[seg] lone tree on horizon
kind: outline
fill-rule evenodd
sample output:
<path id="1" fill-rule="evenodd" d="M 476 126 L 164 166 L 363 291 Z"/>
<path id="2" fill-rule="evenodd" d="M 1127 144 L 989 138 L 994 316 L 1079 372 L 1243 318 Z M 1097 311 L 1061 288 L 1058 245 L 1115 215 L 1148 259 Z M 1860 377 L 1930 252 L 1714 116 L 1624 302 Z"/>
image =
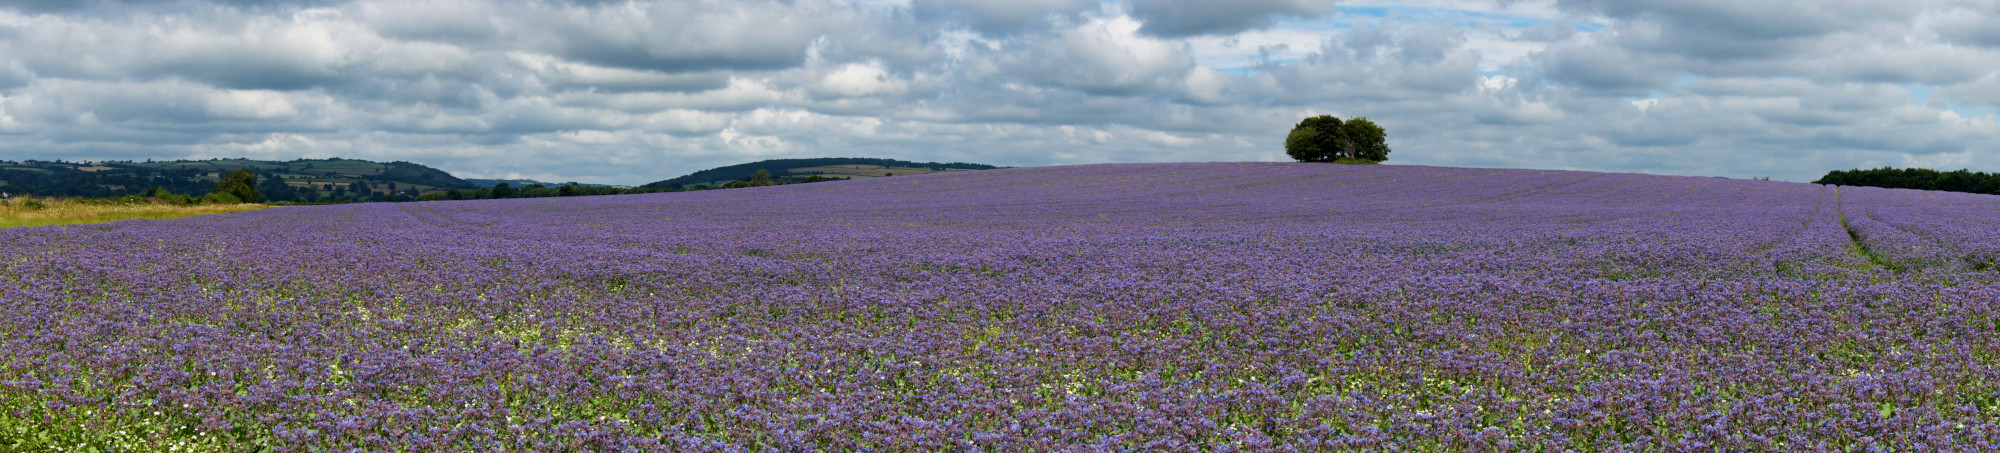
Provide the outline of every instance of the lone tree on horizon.
<path id="1" fill-rule="evenodd" d="M 1306 118 L 1297 124 L 1285 140 L 1286 153 L 1300 162 L 1336 162 L 1371 163 L 1385 161 L 1391 150 L 1386 144 L 1386 131 L 1365 117 L 1357 117 L 1344 121 L 1332 115 L 1321 115 Z"/>

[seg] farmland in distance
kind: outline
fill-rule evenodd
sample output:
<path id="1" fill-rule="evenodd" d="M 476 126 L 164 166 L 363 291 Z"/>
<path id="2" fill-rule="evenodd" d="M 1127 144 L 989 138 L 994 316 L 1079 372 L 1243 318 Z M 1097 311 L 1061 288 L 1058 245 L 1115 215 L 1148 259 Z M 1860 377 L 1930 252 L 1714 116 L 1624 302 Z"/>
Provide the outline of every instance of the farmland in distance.
<path id="1" fill-rule="evenodd" d="M 1991 450 L 2000 444 L 2000 197 L 1776 182 L 1578 172 L 1393 166 L 1215 163 L 1018 168 L 717 191 L 603 197 L 291 207 L 184 219 L 0 230 L 0 445 L 175 443 L 216 450 L 459 450 L 798 451 L 1252 450 L 1597 451 Z"/>

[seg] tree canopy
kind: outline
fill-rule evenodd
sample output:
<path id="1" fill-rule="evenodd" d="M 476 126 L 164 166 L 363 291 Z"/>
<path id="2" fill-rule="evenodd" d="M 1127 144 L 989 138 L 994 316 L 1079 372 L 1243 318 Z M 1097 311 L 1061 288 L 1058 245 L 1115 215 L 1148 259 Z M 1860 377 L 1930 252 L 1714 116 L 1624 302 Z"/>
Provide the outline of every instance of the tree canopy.
<path id="1" fill-rule="evenodd" d="M 1386 131 L 1365 117 L 1356 117 L 1345 121 L 1332 115 L 1322 115 L 1306 118 L 1297 124 L 1287 137 L 1285 143 L 1287 154 L 1296 160 L 1304 162 L 1323 162 L 1356 161 L 1378 162 L 1386 160 L 1391 150 L 1386 143 Z"/>
<path id="2" fill-rule="evenodd" d="M 2000 173 L 1973 172 L 1969 170 L 1943 171 L 1920 168 L 1899 169 L 1887 167 L 1876 169 L 1834 170 L 1813 183 L 1852 186 L 1865 186 L 1991 194 L 2000 194 Z"/>
<path id="3" fill-rule="evenodd" d="M 215 197 L 220 203 L 226 203 L 232 199 L 236 202 L 245 203 L 257 203 L 262 201 L 263 197 L 256 188 L 256 175 L 248 170 L 237 170 L 223 175 L 212 194 L 224 195 L 228 197 Z"/>

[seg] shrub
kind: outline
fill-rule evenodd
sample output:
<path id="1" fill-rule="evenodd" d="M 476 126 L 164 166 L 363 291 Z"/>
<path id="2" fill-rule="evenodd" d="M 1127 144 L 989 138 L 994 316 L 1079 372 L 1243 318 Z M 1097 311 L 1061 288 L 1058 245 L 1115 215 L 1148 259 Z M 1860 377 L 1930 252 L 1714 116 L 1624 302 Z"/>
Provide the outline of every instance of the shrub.
<path id="1" fill-rule="evenodd" d="M 244 201 L 229 193 L 223 192 L 213 192 L 202 197 L 201 204 L 242 204 Z"/>

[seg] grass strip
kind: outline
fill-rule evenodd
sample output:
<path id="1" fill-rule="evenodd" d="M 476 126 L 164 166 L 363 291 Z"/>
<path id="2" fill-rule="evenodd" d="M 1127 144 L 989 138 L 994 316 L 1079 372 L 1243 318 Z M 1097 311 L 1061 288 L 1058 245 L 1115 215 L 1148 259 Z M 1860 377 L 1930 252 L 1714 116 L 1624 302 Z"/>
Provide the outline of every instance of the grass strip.
<path id="1" fill-rule="evenodd" d="M 119 203 L 85 202 L 73 200 L 28 199 L 24 200 L 12 200 L 0 205 L 0 228 L 99 223 L 133 219 L 172 219 L 198 215 L 232 213 L 269 208 L 267 204 L 195 205 L 190 206 L 144 203 Z"/>

